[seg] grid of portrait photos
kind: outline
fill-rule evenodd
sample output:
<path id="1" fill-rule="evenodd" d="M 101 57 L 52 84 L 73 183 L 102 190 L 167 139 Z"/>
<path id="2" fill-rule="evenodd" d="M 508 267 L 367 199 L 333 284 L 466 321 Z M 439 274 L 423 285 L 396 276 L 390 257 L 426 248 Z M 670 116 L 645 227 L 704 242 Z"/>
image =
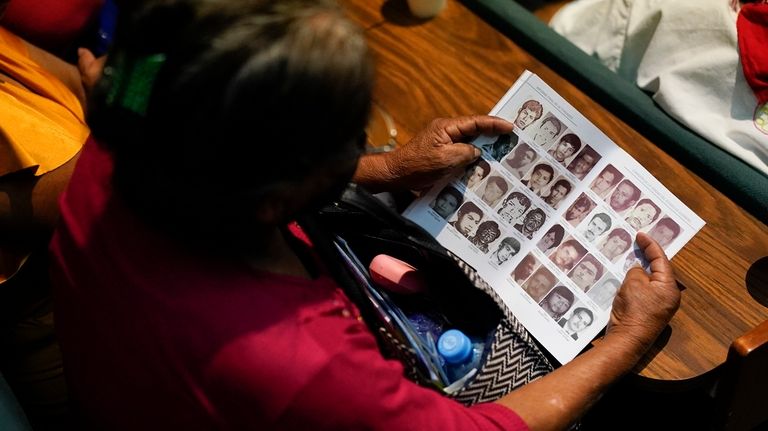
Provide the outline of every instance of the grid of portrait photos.
<path id="1" fill-rule="evenodd" d="M 673 195 L 648 172 L 536 76 L 526 72 L 490 113 L 514 123 L 514 131 L 508 135 L 479 137 L 472 143 L 482 150 L 482 156 L 453 177 L 436 185 L 403 213 L 434 235 L 440 243 L 470 264 L 494 289 L 519 320 L 562 363 L 567 362 L 586 346 L 607 324 L 613 299 L 626 273 L 632 266 L 649 266 L 634 241 L 637 232 L 649 233 L 672 257 L 704 225 L 703 221 Z"/>

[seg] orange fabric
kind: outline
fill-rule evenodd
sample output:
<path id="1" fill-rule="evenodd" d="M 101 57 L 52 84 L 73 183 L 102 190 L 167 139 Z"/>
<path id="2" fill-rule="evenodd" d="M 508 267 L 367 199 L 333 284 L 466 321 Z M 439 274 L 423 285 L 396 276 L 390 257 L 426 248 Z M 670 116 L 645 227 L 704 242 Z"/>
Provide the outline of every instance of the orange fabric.
<path id="1" fill-rule="evenodd" d="M 4 28 L 0 26 L 0 71 L 23 86 L 0 79 L 0 176 L 24 170 L 31 175 L 39 176 L 57 168 L 71 159 L 83 146 L 89 134 L 89 129 L 85 123 L 84 110 L 76 96 L 57 78 L 31 59 L 26 45 L 23 40 Z M 29 254 L 26 250 L 13 250 L 0 247 L 0 284 L 13 276 L 25 262 Z"/>
<path id="2" fill-rule="evenodd" d="M 89 133 L 84 117 L 84 111 L 78 99 L 61 81 L 32 60 L 23 41 L 4 28 L 0 27 L 0 70 L 27 88 L 23 88 L 11 82 L 0 82 L 0 132 L 3 136 L 0 140 L 0 176 L 22 170 L 28 169 L 38 176 L 57 168 L 72 158 L 82 147 Z"/>

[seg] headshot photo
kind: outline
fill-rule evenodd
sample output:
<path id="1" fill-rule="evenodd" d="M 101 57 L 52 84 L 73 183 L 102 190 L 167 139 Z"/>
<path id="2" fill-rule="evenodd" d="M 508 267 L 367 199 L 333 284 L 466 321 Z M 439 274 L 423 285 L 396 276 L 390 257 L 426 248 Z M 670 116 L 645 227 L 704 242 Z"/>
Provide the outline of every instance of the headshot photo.
<path id="1" fill-rule="evenodd" d="M 564 228 L 559 224 L 555 224 L 548 230 L 537 244 L 537 246 L 545 255 L 549 255 L 562 241 L 565 234 Z"/>
<path id="2" fill-rule="evenodd" d="M 564 166 L 566 165 L 566 161 L 574 154 L 580 150 L 582 145 L 580 138 L 572 133 L 568 133 L 559 138 L 558 142 L 548 152 L 555 160 L 555 161 Z"/>
<path id="3" fill-rule="evenodd" d="M 608 310 L 612 304 L 615 296 L 620 286 L 620 282 L 613 278 L 607 278 L 596 285 L 587 292 L 587 296 L 599 306 L 602 310 Z"/>
<path id="4" fill-rule="evenodd" d="M 586 292 L 602 277 L 604 270 L 603 266 L 593 255 L 586 255 L 582 260 L 578 262 L 567 276 L 583 291 Z"/>
<path id="5" fill-rule="evenodd" d="M 520 143 L 513 151 L 510 156 L 505 159 L 502 164 L 512 175 L 519 179 L 524 177 L 525 174 L 531 169 L 538 158 L 536 151 L 531 148 L 527 143 Z"/>
<path id="6" fill-rule="evenodd" d="M 579 260 L 581 260 L 586 253 L 586 249 L 575 239 L 569 239 L 562 243 L 549 257 L 555 266 L 565 273 L 569 272 Z"/>
<path id="7" fill-rule="evenodd" d="M 480 196 L 480 199 L 491 207 L 495 207 L 507 192 L 510 187 L 504 178 L 498 175 L 490 175 L 487 179 L 484 185 L 477 189 L 477 195 Z"/>
<path id="8" fill-rule="evenodd" d="M 641 193 L 640 189 L 635 186 L 631 181 L 625 179 L 619 183 L 610 195 L 607 201 L 611 208 L 618 213 L 621 213 L 634 205 L 640 197 Z"/>
<path id="9" fill-rule="evenodd" d="M 566 211 L 564 217 L 567 222 L 573 226 L 576 226 L 581 223 L 596 205 L 585 193 L 582 193 Z"/>
<path id="10" fill-rule="evenodd" d="M 649 269 L 650 263 L 646 258 L 643 251 L 637 248 L 633 248 L 633 250 L 629 253 L 627 255 L 622 266 L 623 273 L 627 272 L 634 266 L 640 266 L 646 271 Z"/>
<path id="11" fill-rule="evenodd" d="M 541 302 L 544 297 L 554 286 L 557 280 L 550 270 L 543 266 L 538 268 L 522 286 L 523 290 L 536 302 Z"/>
<path id="12" fill-rule="evenodd" d="M 430 203 L 430 207 L 439 215 L 446 220 L 454 213 L 463 199 L 463 194 L 453 187 L 449 185 L 442 189 L 438 194 L 434 201 Z"/>
<path id="13" fill-rule="evenodd" d="M 497 248 L 490 256 L 489 262 L 495 266 L 500 266 L 518 253 L 521 247 L 520 243 L 517 239 L 510 237 L 504 237 L 499 243 Z"/>
<path id="14" fill-rule="evenodd" d="M 543 108 L 540 102 L 532 99 L 525 102 L 518 111 L 513 123 L 516 127 L 522 130 L 525 129 L 542 116 L 543 112 Z"/>
<path id="15" fill-rule="evenodd" d="M 593 181 L 590 186 L 590 189 L 600 197 L 598 198 L 604 199 L 607 197 L 611 189 L 623 179 L 624 175 L 619 172 L 613 165 L 607 165 Z"/>
<path id="16" fill-rule="evenodd" d="M 557 322 L 570 309 L 574 302 L 574 294 L 566 286 L 557 286 L 546 295 L 539 304 L 547 313 L 551 318 Z"/>
<path id="17" fill-rule="evenodd" d="M 578 340 L 578 334 L 591 325 L 594 321 L 594 315 L 592 311 L 585 307 L 581 306 L 577 306 L 573 310 L 568 318 L 561 318 L 557 323 L 566 330 L 573 340 Z"/>
<path id="18" fill-rule="evenodd" d="M 504 221 L 509 224 L 512 225 L 519 223 L 522 219 L 522 215 L 530 208 L 531 202 L 527 196 L 521 192 L 515 191 L 506 196 L 503 201 L 497 212 Z"/>
<path id="19" fill-rule="evenodd" d="M 662 217 L 648 232 L 649 236 L 656 240 L 662 248 L 666 248 L 680 233 L 681 229 L 678 223 L 677 223 L 672 219 L 668 217 Z"/>
<path id="20" fill-rule="evenodd" d="M 591 218 L 582 231 L 582 234 L 587 241 L 592 242 L 601 236 L 611 228 L 612 224 L 611 217 L 606 213 L 598 213 Z"/>
<path id="21" fill-rule="evenodd" d="M 456 219 L 451 224 L 459 233 L 468 238 L 474 235 L 477 228 L 484 214 L 482 210 L 473 202 L 469 201 L 464 203 L 459 209 L 456 214 Z"/>
<path id="22" fill-rule="evenodd" d="M 478 248 L 482 253 L 488 253 L 489 249 L 489 244 L 499 238 L 501 234 L 498 224 L 492 220 L 487 220 L 480 223 L 477 228 L 475 235 L 469 237 L 470 242 Z"/>
<path id="23" fill-rule="evenodd" d="M 548 204 L 551 208 L 557 209 L 561 201 L 572 191 L 572 185 L 567 179 L 561 178 L 556 180 L 549 189 L 549 193 L 544 196 L 543 197 L 544 202 Z"/>
<path id="24" fill-rule="evenodd" d="M 564 127 L 560 121 L 555 116 L 550 113 L 545 116 L 536 128 L 536 129 L 532 131 L 532 137 L 531 139 L 532 143 L 541 147 L 547 147 L 553 143 L 556 137 L 560 134 Z"/>
<path id="25" fill-rule="evenodd" d="M 521 181 L 531 191 L 538 196 L 542 196 L 542 195 L 554 177 L 554 169 L 549 164 L 542 163 L 535 166 L 527 178 Z"/>
<path id="26" fill-rule="evenodd" d="M 521 285 L 534 271 L 540 264 L 534 255 L 529 253 L 518 264 L 511 274 L 510 274 L 515 282 Z"/>
<path id="27" fill-rule="evenodd" d="M 529 239 L 546 223 L 546 216 L 544 212 L 541 208 L 536 208 L 529 211 L 524 215 L 522 222 L 514 225 L 514 228 L 520 232 L 524 236 Z"/>
<path id="28" fill-rule="evenodd" d="M 507 155 L 517 145 L 519 137 L 513 133 L 498 136 L 486 149 L 494 160 L 499 161 Z"/>
<path id="29" fill-rule="evenodd" d="M 625 221 L 636 230 L 638 231 L 648 226 L 657 220 L 661 214 L 661 209 L 649 199 L 640 199 L 637 203 L 627 214 Z"/>
<path id="30" fill-rule="evenodd" d="M 580 180 L 584 178 L 588 174 L 601 158 L 601 156 L 591 147 L 587 145 L 577 155 L 566 168 Z"/>
<path id="31" fill-rule="evenodd" d="M 467 167 L 464 174 L 460 180 L 463 183 L 469 188 L 473 188 L 482 182 L 490 172 L 491 170 L 490 164 L 486 161 L 482 159 L 478 159 Z"/>
<path id="32" fill-rule="evenodd" d="M 617 263 L 618 257 L 625 253 L 630 247 L 632 243 L 632 237 L 625 229 L 617 228 L 611 231 L 608 235 L 601 243 L 598 248 L 601 254 L 613 263 Z"/>

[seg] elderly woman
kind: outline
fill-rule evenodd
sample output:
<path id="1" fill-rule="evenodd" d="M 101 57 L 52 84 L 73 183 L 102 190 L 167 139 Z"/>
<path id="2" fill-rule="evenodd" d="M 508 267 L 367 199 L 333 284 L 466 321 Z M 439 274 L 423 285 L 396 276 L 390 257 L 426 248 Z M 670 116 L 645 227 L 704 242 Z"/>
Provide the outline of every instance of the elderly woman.
<path id="1" fill-rule="evenodd" d="M 372 189 L 423 187 L 477 158 L 479 151 L 467 143 L 473 135 L 510 133 L 513 125 L 497 118 L 473 117 L 434 121 L 410 142 L 391 153 L 360 157 L 374 77 L 362 35 L 331 2 L 303 0 L 232 0 L 224 2 L 165 0 L 138 2 L 136 13 L 126 13 L 92 114 L 96 139 L 87 144 L 62 203 L 62 221 L 52 243 L 59 332 L 69 381 L 88 426 L 97 429 L 266 429 L 469 430 L 563 428 L 578 418 L 609 385 L 632 368 L 669 320 L 680 299 L 668 261 L 655 243 L 642 234 L 638 240 L 657 269 L 652 279 L 641 270 L 631 270 L 603 342 L 558 370 L 494 402 L 466 407 L 405 379 L 401 363 L 385 360 L 355 306 L 319 264 L 295 220 L 334 198 L 350 178 Z"/>

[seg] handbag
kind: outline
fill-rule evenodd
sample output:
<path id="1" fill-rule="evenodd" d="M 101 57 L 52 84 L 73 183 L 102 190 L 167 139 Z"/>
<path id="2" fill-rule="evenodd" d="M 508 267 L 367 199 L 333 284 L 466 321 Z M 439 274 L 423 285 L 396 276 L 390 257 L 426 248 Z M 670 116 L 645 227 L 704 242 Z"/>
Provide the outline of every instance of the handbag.
<path id="1" fill-rule="evenodd" d="M 428 232 L 385 205 L 377 198 L 355 184 L 349 184 L 339 199 L 299 221 L 329 272 L 359 309 L 364 321 L 376 336 L 380 348 L 385 357 L 398 359 L 404 366 L 406 377 L 421 385 L 435 390 L 466 405 L 497 400 L 509 392 L 552 371 L 552 363 L 491 287 L 479 277 L 473 268 L 441 246 Z M 454 327 L 471 334 L 484 334 L 486 345 L 477 371 L 452 384 L 446 381 L 436 353 L 416 332 L 406 316 L 411 311 L 444 317 Z M 429 288 L 424 293 L 404 295 L 385 291 L 371 282 L 367 270 L 367 264 L 378 254 L 386 254 L 406 262 L 417 268 Z"/>

